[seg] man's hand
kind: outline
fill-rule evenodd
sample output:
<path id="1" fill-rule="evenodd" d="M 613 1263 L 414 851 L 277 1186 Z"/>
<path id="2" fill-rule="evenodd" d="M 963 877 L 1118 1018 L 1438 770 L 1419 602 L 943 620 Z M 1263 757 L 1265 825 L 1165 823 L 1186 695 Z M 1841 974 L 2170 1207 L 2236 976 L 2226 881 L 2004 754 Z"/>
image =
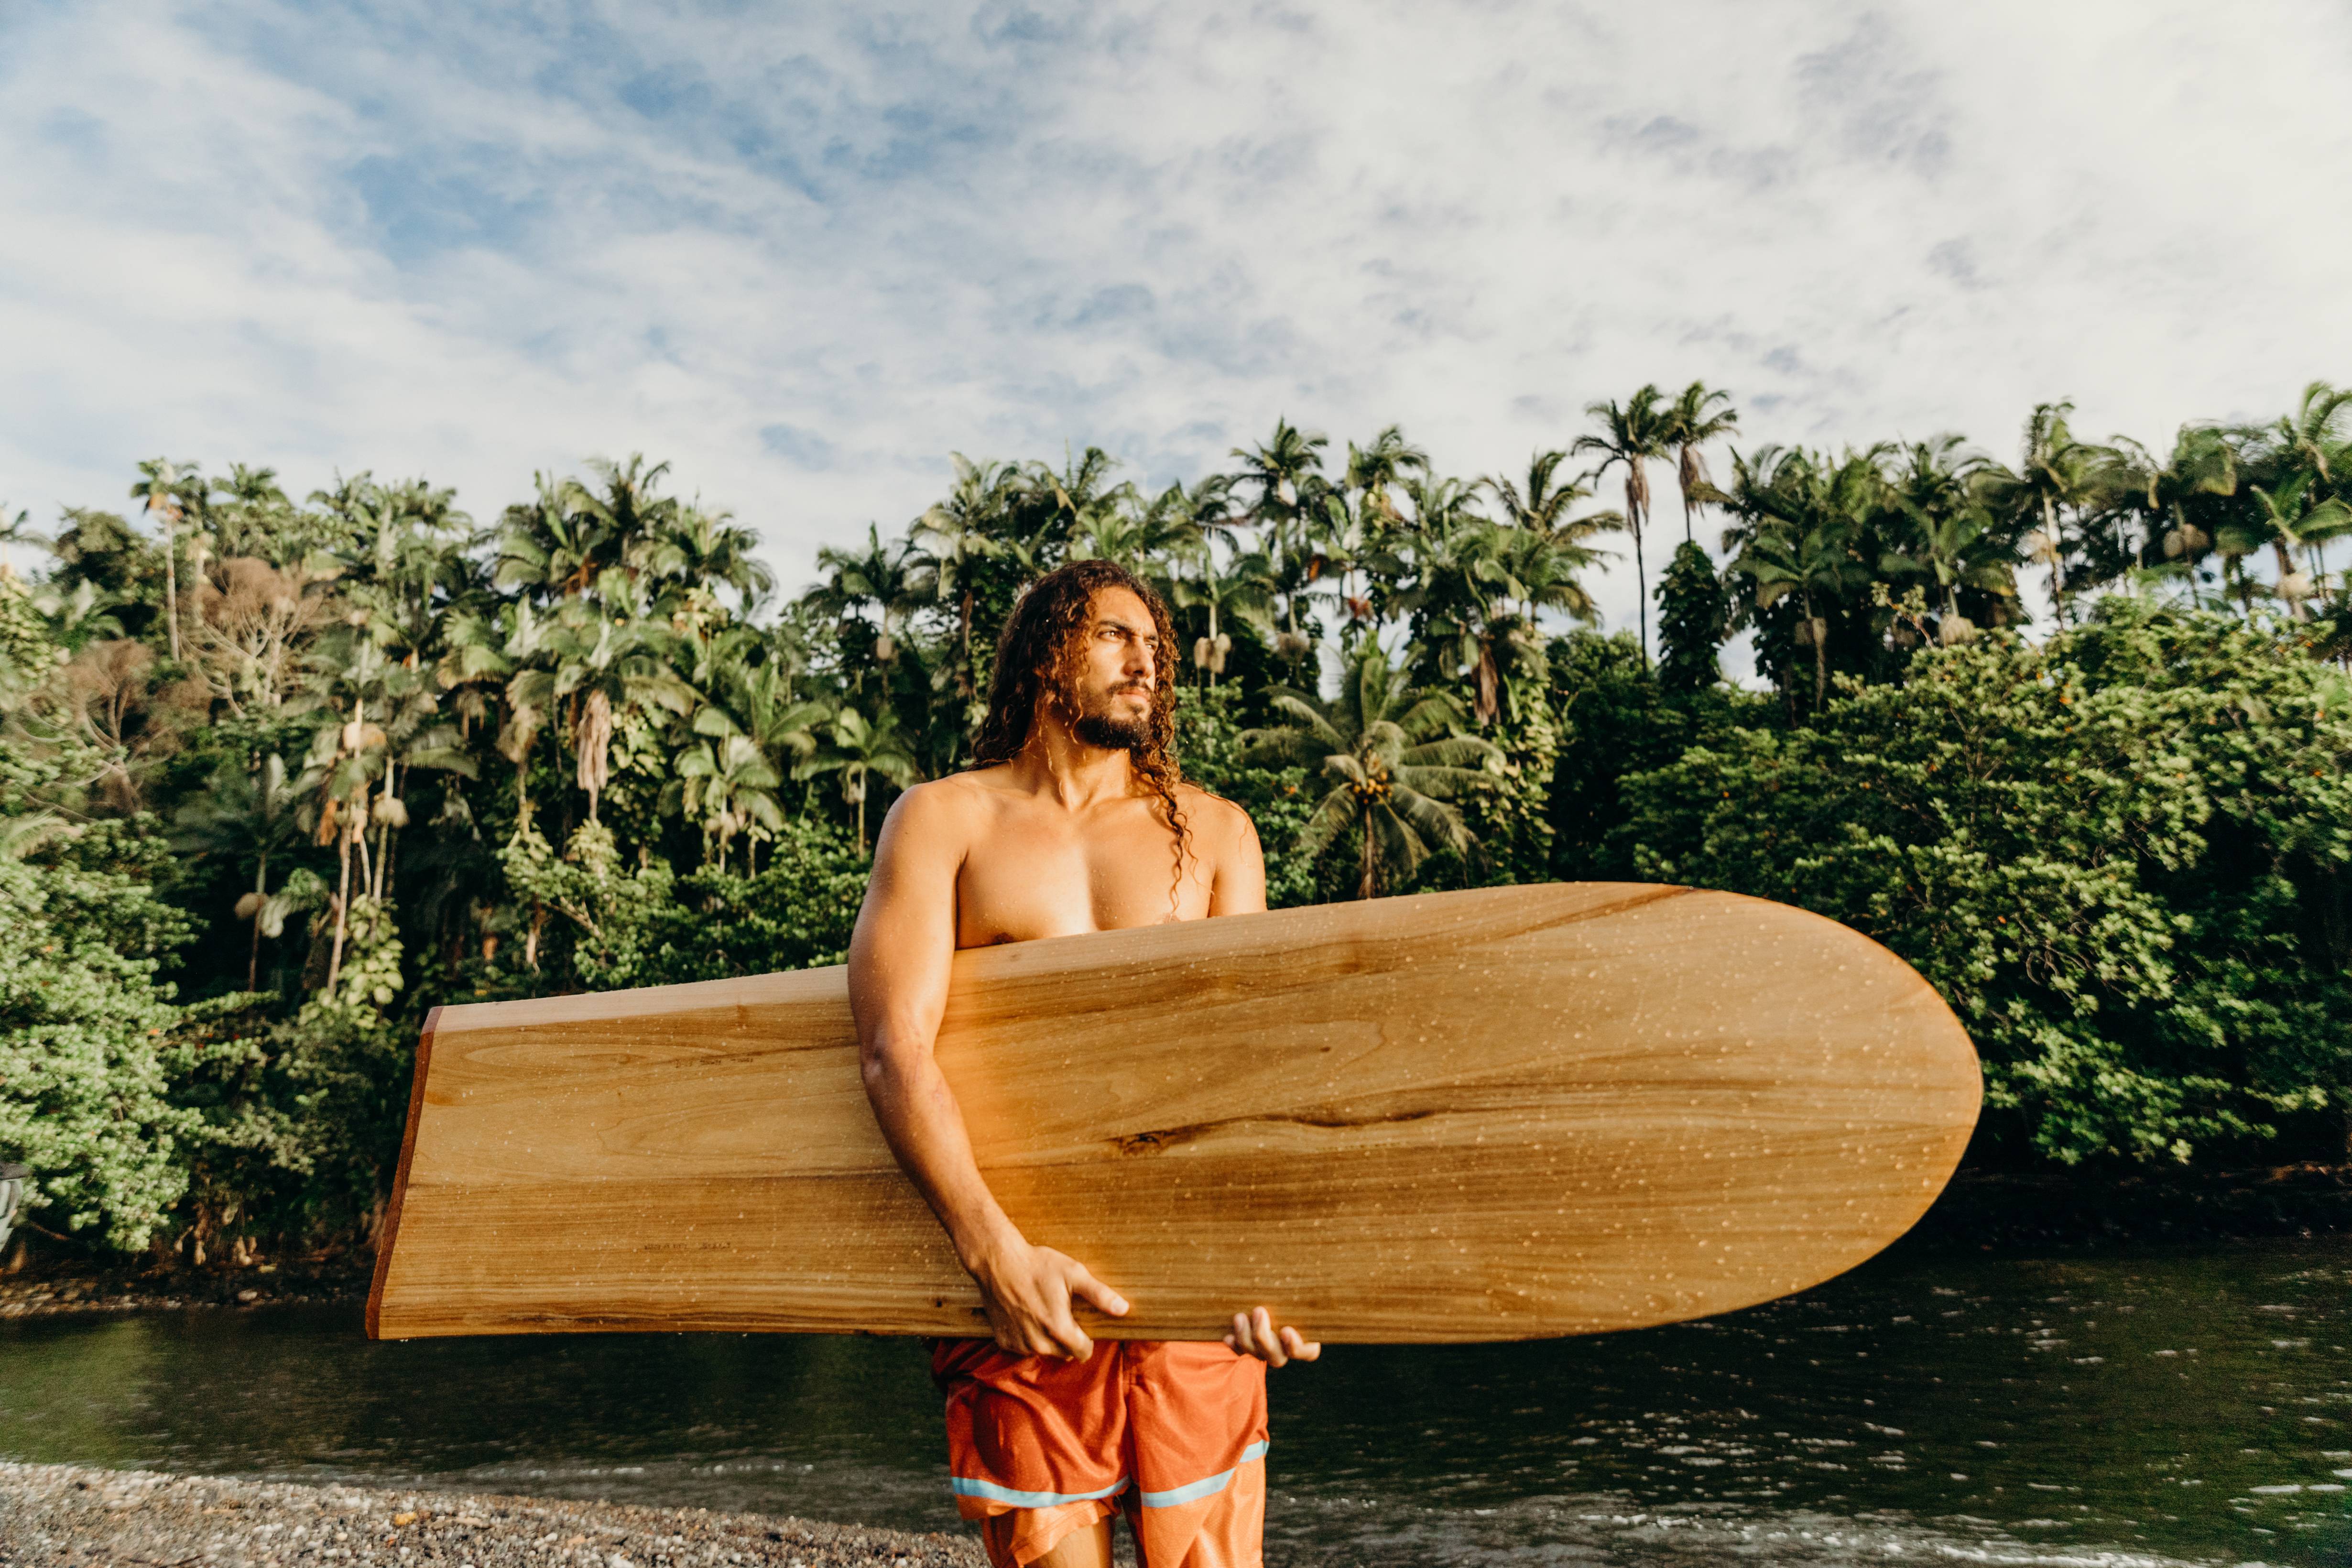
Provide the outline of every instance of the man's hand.
<path id="1" fill-rule="evenodd" d="M 1224 1343 L 1240 1353 L 1255 1356 L 1273 1367 L 1280 1367 L 1292 1361 L 1311 1362 L 1320 1358 L 1320 1342 L 1307 1342 L 1297 1328 L 1284 1325 L 1277 1333 L 1267 1308 L 1261 1306 L 1246 1313 L 1237 1312 L 1232 1320 L 1233 1327 L 1222 1337 Z"/>
<path id="2" fill-rule="evenodd" d="M 1016 1242 L 978 1263 L 972 1270 L 997 1346 L 1009 1353 L 1082 1359 L 1091 1354 L 1093 1342 L 1074 1319 L 1073 1302 L 1080 1300 L 1112 1317 L 1124 1316 L 1130 1308 L 1125 1298 L 1095 1279 L 1081 1263 L 1053 1248 Z"/>

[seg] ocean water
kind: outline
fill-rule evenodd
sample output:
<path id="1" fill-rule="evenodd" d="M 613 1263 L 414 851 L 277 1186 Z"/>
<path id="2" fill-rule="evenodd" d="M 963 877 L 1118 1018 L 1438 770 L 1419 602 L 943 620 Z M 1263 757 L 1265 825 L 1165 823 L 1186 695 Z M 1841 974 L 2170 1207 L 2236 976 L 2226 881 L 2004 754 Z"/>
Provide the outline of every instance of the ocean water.
<path id="1" fill-rule="evenodd" d="M 1321 1363 L 1274 1373 L 1268 1562 L 1288 1564 L 1882 1563 L 2347 1564 L 2352 1552 L 2352 1237 L 2084 1258 L 1994 1258 L 1901 1250 L 1802 1296 L 1715 1320 L 1601 1338 L 1471 1347 L 1331 1347 Z M 939 1410 L 923 1347 L 910 1341 L 775 1336 L 596 1336 L 367 1343 L 355 1310 L 291 1308 L 16 1322 L 0 1328 L 0 1458 L 297 1479 L 340 1479 L 763 1510 L 917 1529 L 960 1529 L 944 1489 Z"/>

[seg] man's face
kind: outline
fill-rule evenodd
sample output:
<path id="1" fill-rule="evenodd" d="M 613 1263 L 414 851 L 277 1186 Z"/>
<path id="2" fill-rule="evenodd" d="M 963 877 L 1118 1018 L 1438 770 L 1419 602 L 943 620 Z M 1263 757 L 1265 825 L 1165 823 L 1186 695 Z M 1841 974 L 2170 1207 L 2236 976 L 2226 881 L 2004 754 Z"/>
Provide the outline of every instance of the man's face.
<path id="1" fill-rule="evenodd" d="M 1073 729 L 1080 741 L 1107 749 L 1132 749 L 1149 739 L 1157 661 L 1161 655 L 1157 630 L 1148 607 L 1135 593 L 1123 588 L 1107 588 L 1094 595 L 1073 705 L 1078 716 Z"/>

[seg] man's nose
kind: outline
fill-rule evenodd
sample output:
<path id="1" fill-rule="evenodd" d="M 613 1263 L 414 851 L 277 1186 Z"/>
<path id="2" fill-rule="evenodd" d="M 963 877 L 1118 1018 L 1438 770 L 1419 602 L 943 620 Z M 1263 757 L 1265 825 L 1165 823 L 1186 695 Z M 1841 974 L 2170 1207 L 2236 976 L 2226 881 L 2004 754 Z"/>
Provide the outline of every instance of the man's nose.
<path id="1" fill-rule="evenodd" d="M 1127 663 L 1128 673 L 1150 678 L 1155 672 L 1154 654 L 1150 645 L 1139 638 L 1129 641 Z"/>

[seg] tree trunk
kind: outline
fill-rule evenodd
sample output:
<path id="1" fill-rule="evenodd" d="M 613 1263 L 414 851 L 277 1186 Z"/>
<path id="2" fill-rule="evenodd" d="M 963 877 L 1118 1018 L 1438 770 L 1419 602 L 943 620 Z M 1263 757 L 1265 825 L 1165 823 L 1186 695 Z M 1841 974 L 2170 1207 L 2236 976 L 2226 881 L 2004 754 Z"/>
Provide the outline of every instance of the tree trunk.
<path id="1" fill-rule="evenodd" d="M 163 510 L 166 531 L 165 546 L 167 578 L 167 628 L 170 651 L 175 663 L 181 658 L 180 631 L 177 616 L 176 576 L 176 510 L 168 506 Z"/>
<path id="2" fill-rule="evenodd" d="M 2294 572 L 2291 558 L 2284 542 L 2275 538 L 2271 542 L 2282 588 L 2285 579 Z M 2305 613 L 2303 603 L 2296 601 L 2288 601 L 2290 618 L 2302 618 Z"/>
<path id="3" fill-rule="evenodd" d="M 1647 594 L 1643 543 L 1643 508 L 1641 502 L 1642 483 L 1630 467 L 1625 488 L 1628 521 L 1635 546 L 1635 558 L 1637 575 L 1637 608 L 1642 662 L 1647 668 L 1649 653 L 1647 636 Z"/>
<path id="4" fill-rule="evenodd" d="M 959 634 L 961 661 L 960 672 L 964 696 L 968 700 L 977 695 L 976 675 L 971 656 L 971 620 L 974 599 L 973 592 L 967 586 L 961 592 L 959 613 Z"/>
<path id="5" fill-rule="evenodd" d="M 340 837 L 341 889 L 338 900 L 326 994 L 331 1000 L 335 993 L 346 939 L 351 889 L 352 834 L 348 827 Z"/>
<path id="6" fill-rule="evenodd" d="M 262 910 L 257 907 L 252 923 L 253 931 L 248 967 L 248 993 L 257 989 L 257 963 L 261 930 Z M 258 858 L 256 889 L 257 898 L 266 900 L 267 855 L 265 851 Z"/>
<path id="7" fill-rule="evenodd" d="M 1367 810 L 1362 820 L 1363 839 L 1359 892 L 1359 899 L 1369 900 L 1377 895 L 1377 862 L 1376 839 L 1371 814 Z"/>
<path id="8" fill-rule="evenodd" d="M 1814 714 L 1818 717 L 1824 702 L 1826 686 L 1825 619 L 1815 616 L 1809 595 L 1805 604 L 1809 629 L 1815 650 L 1816 670 L 1816 689 Z"/>
<path id="9" fill-rule="evenodd" d="M 2052 589 L 2055 614 L 2062 628 L 2070 625 L 2067 608 L 2059 540 L 2054 519 L 2054 502 L 2045 494 L 2042 499 L 2042 510 L 2043 521 L 2043 536 L 2051 552 Z"/>
<path id="10" fill-rule="evenodd" d="M 351 836 L 356 843 L 361 861 L 360 873 L 362 896 L 371 896 L 374 881 L 373 861 L 366 843 L 366 827 L 362 824 L 352 830 Z"/>

